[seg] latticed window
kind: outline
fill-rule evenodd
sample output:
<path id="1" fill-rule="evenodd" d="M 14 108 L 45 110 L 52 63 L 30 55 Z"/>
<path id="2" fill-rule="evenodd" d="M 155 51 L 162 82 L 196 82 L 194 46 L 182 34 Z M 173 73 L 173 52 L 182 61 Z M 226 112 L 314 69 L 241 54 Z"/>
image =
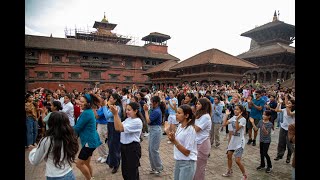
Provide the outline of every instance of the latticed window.
<path id="1" fill-rule="evenodd" d="M 132 68 L 132 61 L 130 60 L 126 60 L 125 63 L 126 68 Z"/>
<path id="2" fill-rule="evenodd" d="M 53 80 L 54 79 L 58 79 L 63 78 L 63 72 L 53 72 L 52 75 Z"/>
<path id="3" fill-rule="evenodd" d="M 92 79 L 101 79 L 101 72 L 99 71 L 90 71 L 89 74 L 89 78 Z"/>
<path id="4" fill-rule="evenodd" d="M 46 77 L 46 73 L 48 72 L 39 71 L 41 72 L 37 72 L 37 78 L 45 78 Z"/>
<path id="5" fill-rule="evenodd" d="M 119 74 L 109 74 L 110 80 L 115 80 L 113 81 L 118 80 L 118 78 Z"/>
<path id="6" fill-rule="evenodd" d="M 53 63 L 57 63 L 62 62 L 62 57 L 58 55 L 53 55 L 52 57 L 52 61 Z"/>
<path id="7" fill-rule="evenodd" d="M 120 62 L 118 61 L 112 61 L 112 65 L 115 66 L 119 66 L 120 64 Z"/>
<path id="8" fill-rule="evenodd" d="M 123 76 L 125 77 L 125 81 L 130 81 L 131 82 L 133 78 L 133 76 Z"/>
<path id="9" fill-rule="evenodd" d="M 69 73 L 69 78 L 72 79 L 80 79 L 81 77 L 81 73 L 77 72 L 73 72 Z"/>

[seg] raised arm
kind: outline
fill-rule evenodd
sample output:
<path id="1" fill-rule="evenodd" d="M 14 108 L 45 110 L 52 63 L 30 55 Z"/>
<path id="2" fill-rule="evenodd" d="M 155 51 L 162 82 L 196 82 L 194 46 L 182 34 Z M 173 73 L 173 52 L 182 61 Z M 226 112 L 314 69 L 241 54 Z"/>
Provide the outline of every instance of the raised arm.
<path id="1" fill-rule="evenodd" d="M 111 111 L 114 117 L 114 122 L 115 130 L 120 132 L 124 132 L 124 128 L 119 116 L 117 106 L 115 105 L 110 105 L 109 108 L 110 106 L 110 111 Z"/>

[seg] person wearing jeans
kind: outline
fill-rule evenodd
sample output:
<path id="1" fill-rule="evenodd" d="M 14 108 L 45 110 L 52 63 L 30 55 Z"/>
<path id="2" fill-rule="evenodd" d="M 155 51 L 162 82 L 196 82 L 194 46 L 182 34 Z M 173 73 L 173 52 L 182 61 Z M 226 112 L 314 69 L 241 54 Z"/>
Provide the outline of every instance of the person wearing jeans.
<path id="1" fill-rule="evenodd" d="M 195 119 L 191 107 L 186 104 L 180 106 L 177 110 L 176 118 L 180 123 L 176 131 L 171 131 L 167 130 L 169 139 L 174 145 L 174 157 L 175 161 L 174 180 L 192 180 L 194 177 L 196 169 L 197 154 L 198 152 L 197 148 L 197 144 L 195 140 L 197 135 L 193 125 L 194 125 Z"/>
<path id="2" fill-rule="evenodd" d="M 37 110 L 33 102 L 34 101 L 34 97 L 30 94 L 26 94 L 25 98 L 25 102 L 26 120 L 26 137 L 27 142 L 26 143 L 26 147 L 36 146 L 36 140 L 38 133 L 38 127 L 37 114 Z"/>
<path id="3" fill-rule="evenodd" d="M 212 106 L 212 125 L 210 135 L 210 137 L 211 147 L 214 143 L 215 140 L 215 147 L 218 147 L 220 144 L 220 135 L 219 137 L 221 126 L 222 128 L 222 122 L 223 118 L 222 113 L 223 106 L 220 103 L 220 98 L 219 96 L 215 96 L 214 99 L 214 103 Z"/>
<path id="4" fill-rule="evenodd" d="M 144 108 L 146 121 L 149 125 L 149 148 L 148 146 L 150 165 L 151 165 L 151 169 L 150 173 L 153 174 L 160 175 L 163 169 L 162 161 L 161 161 L 159 153 L 159 149 L 162 133 L 161 127 L 162 119 L 162 111 L 160 108 L 160 97 L 158 96 L 153 96 L 151 100 L 152 106 L 153 108 L 149 117 L 148 106 L 147 104 L 144 104 Z M 163 111 L 165 110 L 162 107 Z"/>

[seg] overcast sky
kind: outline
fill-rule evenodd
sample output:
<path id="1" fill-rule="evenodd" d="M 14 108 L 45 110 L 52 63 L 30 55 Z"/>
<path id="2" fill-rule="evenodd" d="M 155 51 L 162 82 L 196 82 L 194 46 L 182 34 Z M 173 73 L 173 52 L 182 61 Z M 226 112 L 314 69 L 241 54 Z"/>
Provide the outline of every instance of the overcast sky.
<path id="1" fill-rule="evenodd" d="M 136 45 L 143 45 L 141 38 L 152 32 L 157 32 L 169 35 L 171 39 L 167 41 L 168 48 L 168 52 L 182 60 L 184 60 L 208 49 L 215 48 L 236 56 L 248 50 L 250 45 L 250 38 L 240 36 L 240 34 L 272 21 L 273 15 L 275 10 L 280 13 L 279 19 L 288 24 L 295 25 L 295 0 L 197 0 L 159 0 L 157 1 L 151 0 L 45 0 L 25 0 L 25 33 L 35 35 L 48 36 L 52 33 L 52 37 L 65 37 L 65 31 L 66 27 L 69 29 L 80 28 L 88 30 L 96 30 L 92 28 L 95 21 L 101 21 L 105 12 L 109 23 L 117 24 L 113 32 L 127 36 L 132 37 L 133 41 L 129 43 Z"/>

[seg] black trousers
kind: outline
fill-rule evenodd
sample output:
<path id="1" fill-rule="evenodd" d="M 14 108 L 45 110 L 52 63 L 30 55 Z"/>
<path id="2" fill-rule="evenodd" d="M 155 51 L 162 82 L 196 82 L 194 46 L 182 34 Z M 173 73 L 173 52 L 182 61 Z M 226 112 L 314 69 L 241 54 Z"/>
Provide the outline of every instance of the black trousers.
<path id="1" fill-rule="evenodd" d="M 120 132 L 116 131 L 113 122 L 108 122 L 107 128 L 108 130 L 108 141 L 107 143 L 109 148 L 109 152 L 106 163 L 111 167 L 116 168 L 120 165 L 120 144 Z"/>
<path id="2" fill-rule="evenodd" d="M 277 154 L 277 158 L 278 157 L 282 158 L 284 156 L 286 148 L 288 149 L 287 155 L 287 159 L 291 160 L 292 150 L 292 146 L 290 142 L 289 143 L 288 135 L 288 131 L 282 128 L 280 128 L 279 137 L 278 145 L 277 150 L 278 150 Z"/>
<path id="3" fill-rule="evenodd" d="M 139 180 L 139 172 L 138 168 L 140 165 L 141 152 L 141 148 L 140 143 L 136 142 L 133 142 L 129 144 L 121 144 L 121 161 L 122 161 L 121 165 L 122 175 L 124 179 L 125 180 Z"/>
<path id="4" fill-rule="evenodd" d="M 261 161 L 260 166 L 265 167 L 265 163 L 264 158 L 266 158 L 267 162 L 267 167 L 271 167 L 270 168 L 272 167 L 270 158 L 268 154 L 268 151 L 270 143 L 268 143 L 260 142 L 260 153 Z"/>

